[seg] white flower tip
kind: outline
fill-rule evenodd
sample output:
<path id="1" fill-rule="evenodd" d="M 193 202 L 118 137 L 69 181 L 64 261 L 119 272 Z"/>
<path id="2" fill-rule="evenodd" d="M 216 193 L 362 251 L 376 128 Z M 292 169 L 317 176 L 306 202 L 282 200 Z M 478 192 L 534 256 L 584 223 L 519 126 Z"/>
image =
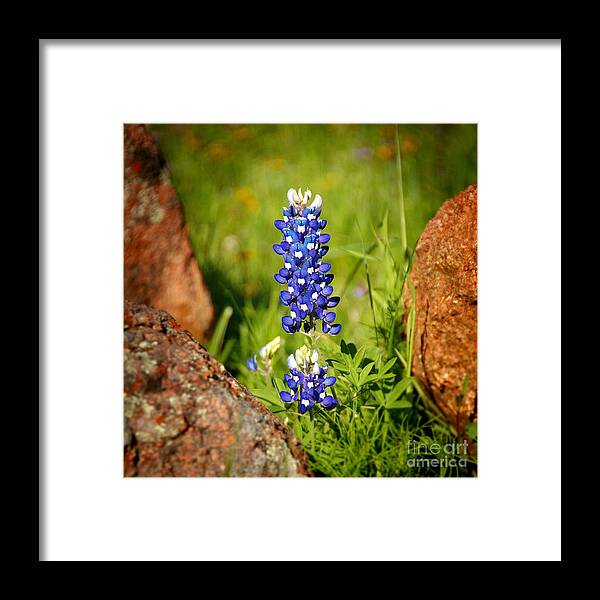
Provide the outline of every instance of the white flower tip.
<path id="1" fill-rule="evenodd" d="M 297 364 L 293 354 L 292 354 L 288 356 L 287 362 L 288 366 L 290 369 L 294 369 L 297 368 Z"/>
<path id="2" fill-rule="evenodd" d="M 314 201 L 311 203 L 310 208 L 314 210 L 316 210 L 322 207 L 322 198 L 318 193 L 315 197 Z"/>
<path id="3" fill-rule="evenodd" d="M 290 205 L 295 203 L 298 199 L 297 193 L 295 189 L 294 188 L 290 188 L 287 193 L 287 197 L 290 204 Z"/>
<path id="4" fill-rule="evenodd" d="M 303 346 L 296 350 L 295 356 L 295 360 L 297 364 L 304 365 L 309 358 L 310 350 L 305 344 Z"/>

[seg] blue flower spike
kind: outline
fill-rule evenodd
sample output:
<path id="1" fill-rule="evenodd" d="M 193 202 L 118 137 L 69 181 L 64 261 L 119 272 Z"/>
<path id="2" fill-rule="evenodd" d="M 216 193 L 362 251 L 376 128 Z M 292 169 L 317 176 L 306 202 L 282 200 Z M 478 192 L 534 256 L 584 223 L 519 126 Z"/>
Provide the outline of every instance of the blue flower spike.
<path id="1" fill-rule="evenodd" d="M 273 245 L 274 252 L 283 257 L 284 265 L 273 278 L 286 288 L 280 292 L 280 303 L 291 308 L 289 315 L 282 319 L 282 327 L 285 332 L 291 334 L 301 331 L 307 322 L 309 329 L 314 329 L 318 321 L 323 321 L 322 330 L 324 334 L 337 335 L 341 330 L 341 325 L 332 323 L 336 315 L 328 310 L 338 304 L 340 297 L 331 297 L 333 290 L 331 283 L 334 277 L 330 272 L 331 264 L 322 260 L 329 249 L 326 245 L 332 237 L 327 233 L 321 233 L 328 221 L 320 219 L 323 202 L 321 196 L 317 194 L 311 204 L 308 204 L 312 197 L 311 191 L 291 188 L 287 194 L 289 206 L 283 208 L 283 219 L 279 219 L 274 222 L 275 226 L 282 234 L 282 241 Z"/>

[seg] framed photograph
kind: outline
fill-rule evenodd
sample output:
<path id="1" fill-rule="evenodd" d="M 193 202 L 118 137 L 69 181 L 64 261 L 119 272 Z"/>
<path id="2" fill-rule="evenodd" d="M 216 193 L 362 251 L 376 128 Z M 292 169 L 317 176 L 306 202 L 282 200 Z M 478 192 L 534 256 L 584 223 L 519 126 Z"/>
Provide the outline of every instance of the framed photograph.
<path id="1" fill-rule="evenodd" d="M 561 561 L 560 333 L 561 197 L 561 40 L 43 40 L 39 40 L 40 98 L 41 391 L 40 402 L 40 561 L 512 560 Z"/>

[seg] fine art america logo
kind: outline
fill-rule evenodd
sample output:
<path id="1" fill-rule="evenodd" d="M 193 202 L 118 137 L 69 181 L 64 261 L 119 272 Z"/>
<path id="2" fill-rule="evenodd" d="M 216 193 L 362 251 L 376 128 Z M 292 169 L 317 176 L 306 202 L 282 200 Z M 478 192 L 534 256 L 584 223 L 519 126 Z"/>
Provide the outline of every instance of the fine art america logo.
<path id="1" fill-rule="evenodd" d="M 407 463 L 409 467 L 434 468 L 442 468 L 463 467 L 467 467 L 468 443 L 466 440 L 462 442 L 453 442 L 445 444 L 416 442 L 411 439 L 407 444 L 408 458 Z"/>

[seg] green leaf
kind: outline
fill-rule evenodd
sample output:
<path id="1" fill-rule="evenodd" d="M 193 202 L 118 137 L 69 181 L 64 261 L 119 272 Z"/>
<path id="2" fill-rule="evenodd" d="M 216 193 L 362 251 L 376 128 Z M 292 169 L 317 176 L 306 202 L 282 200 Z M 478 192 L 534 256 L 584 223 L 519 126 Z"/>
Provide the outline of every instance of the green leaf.
<path id="1" fill-rule="evenodd" d="M 249 390 L 253 395 L 261 400 L 266 404 L 268 408 L 272 410 L 276 408 L 280 410 L 283 405 L 283 403 L 276 390 L 270 386 L 266 386 L 268 387 L 249 388 Z"/>
<path id="2" fill-rule="evenodd" d="M 342 340 L 340 346 L 340 348 L 342 355 L 346 356 L 353 357 L 355 356 L 357 351 L 356 346 L 353 342 L 348 343 L 344 340 Z"/>
<path id="3" fill-rule="evenodd" d="M 374 362 L 370 362 L 364 369 L 363 368 L 360 374 L 358 383 L 358 387 L 362 387 L 366 382 L 366 380 L 374 366 Z"/>
<path id="4" fill-rule="evenodd" d="M 392 367 L 396 362 L 397 358 L 393 358 L 389 360 L 379 369 L 379 373 L 382 374 L 387 373 Z"/>
<path id="5" fill-rule="evenodd" d="M 387 396 L 386 399 L 386 408 L 392 408 L 397 407 L 392 405 L 404 394 L 412 380 L 410 377 L 405 377 L 399 382 L 398 382 Z M 409 401 L 409 405 L 412 406 L 412 405 Z"/>
<path id="6" fill-rule="evenodd" d="M 366 347 L 365 346 L 361 346 L 359 350 L 358 350 L 353 358 L 353 364 L 357 367 L 355 368 L 360 368 L 360 366 L 365 356 L 366 351 Z"/>
<path id="7" fill-rule="evenodd" d="M 385 405 L 385 396 L 382 390 L 380 389 L 376 389 L 372 391 L 372 399 L 373 397 L 376 402 L 374 403 L 381 405 Z M 366 403 L 368 404 L 371 403 L 370 400 Z"/>
<path id="8" fill-rule="evenodd" d="M 331 359 L 330 363 L 336 370 L 336 371 L 344 373 L 350 373 L 350 368 L 346 365 L 338 361 L 332 360 Z"/>

